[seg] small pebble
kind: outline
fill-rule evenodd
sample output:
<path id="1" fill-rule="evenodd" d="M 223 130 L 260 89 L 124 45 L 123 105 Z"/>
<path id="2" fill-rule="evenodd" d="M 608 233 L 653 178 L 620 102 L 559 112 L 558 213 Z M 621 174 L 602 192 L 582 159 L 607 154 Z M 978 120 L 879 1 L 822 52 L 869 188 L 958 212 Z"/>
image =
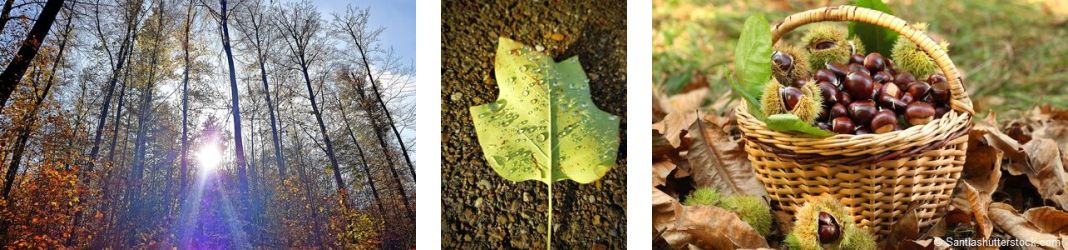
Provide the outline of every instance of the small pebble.
<path id="1" fill-rule="evenodd" d="M 537 51 L 541 52 L 545 50 L 545 47 L 541 45 L 537 45 L 535 46 L 536 50 Z"/>
<path id="2" fill-rule="evenodd" d="M 454 92 L 450 97 L 451 100 L 455 102 L 459 101 L 463 96 L 462 92 Z"/>

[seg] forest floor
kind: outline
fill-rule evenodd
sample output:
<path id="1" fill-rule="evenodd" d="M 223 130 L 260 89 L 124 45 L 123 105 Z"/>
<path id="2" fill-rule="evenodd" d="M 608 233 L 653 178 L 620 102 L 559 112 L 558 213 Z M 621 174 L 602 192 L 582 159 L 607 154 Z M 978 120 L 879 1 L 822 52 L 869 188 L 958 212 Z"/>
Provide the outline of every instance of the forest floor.
<path id="1" fill-rule="evenodd" d="M 554 183 L 554 247 L 565 249 L 619 249 L 626 248 L 626 45 L 626 3 L 619 1 L 555 1 L 490 1 L 484 4 L 473 1 L 447 1 L 443 3 L 442 52 L 442 248 L 517 248 L 532 249 L 545 248 L 547 197 L 545 185 L 535 181 L 514 183 L 498 177 L 484 159 L 471 120 L 468 108 L 495 100 L 498 92 L 494 76 L 494 54 L 499 36 L 509 37 L 519 42 L 544 49 L 558 61 L 574 56 L 578 57 L 589 79 L 592 98 L 597 107 L 622 118 L 620 133 L 621 142 L 617 158 L 618 165 L 600 180 L 586 185 L 579 185 L 571 180 Z"/>

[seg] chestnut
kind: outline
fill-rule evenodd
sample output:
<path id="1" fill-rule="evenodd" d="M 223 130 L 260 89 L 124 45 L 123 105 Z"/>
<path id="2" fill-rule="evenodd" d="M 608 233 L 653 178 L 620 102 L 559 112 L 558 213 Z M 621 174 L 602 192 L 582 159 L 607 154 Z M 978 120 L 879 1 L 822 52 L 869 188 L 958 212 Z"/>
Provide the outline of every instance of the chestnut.
<path id="1" fill-rule="evenodd" d="M 882 83 L 889 83 L 893 82 L 894 78 L 889 72 L 885 71 L 880 71 L 876 73 L 872 76 L 872 77 L 874 81 Z"/>
<path id="2" fill-rule="evenodd" d="M 783 72 L 788 72 L 793 68 L 794 62 L 794 57 L 787 53 L 783 53 L 779 51 L 775 51 L 772 55 L 772 62 L 777 68 Z"/>
<path id="3" fill-rule="evenodd" d="M 874 101 L 870 100 L 860 100 L 852 103 L 848 106 L 848 110 L 851 118 L 859 123 L 861 123 L 857 125 L 867 125 L 872 119 L 877 111 Z M 932 116 L 933 114 L 933 107 L 932 109 Z"/>
<path id="4" fill-rule="evenodd" d="M 828 106 L 837 102 L 837 97 L 839 90 L 831 83 L 823 81 L 819 81 L 818 85 L 821 91 L 821 95 L 823 99 L 824 105 Z"/>
<path id="5" fill-rule="evenodd" d="M 819 82 L 828 82 L 836 86 L 840 85 L 840 83 L 837 76 L 830 70 L 826 69 L 821 69 L 816 71 L 814 75 L 814 79 Z"/>
<path id="6" fill-rule="evenodd" d="M 871 126 L 872 130 L 876 133 L 884 133 L 894 131 L 896 127 L 897 123 L 897 118 L 896 114 L 892 111 L 887 109 L 883 109 L 876 113 L 871 122 Z"/>
<path id="7" fill-rule="evenodd" d="M 903 111 L 905 106 L 909 103 L 902 101 L 900 97 L 902 96 L 901 92 L 895 84 L 885 84 L 877 97 L 878 104 L 882 107 L 885 108 L 898 111 Z"/>
<path id="8" fill-rule="evenodd" d="M 932 75 L 928 78 L 928 82 L 931 87 L 930 93 L 933 99 L 938 103 L 944 104 L 949 102 L 950 96 L 949 84 L 945 77 L 940 75 Z"/>
<path id="9" fill-rule="evenodd" d="M 932 86 L 925 82 L 919 81 L 912 83 L 908 86 L 907 92 L 919 100 L 925 99 Z"/>
<path id="10" fill-rule="evenodd" d="M 855 127 L 852 121 L 849 117 L 841 116 L 843 117 L 837 117 L 832 120 L 830 125 L 832 129 L 830 130 L 839 134 L 851 134 L 855 132 Z"/>
<path id="11" fill-rule="evenodd" d="M 852 103 L 852 99 L 850 95 L 845 91 L 839 91 L 837 96 L 836 97 L 838 103 L 845 105 Z"/>
<path id="12" fill-rule="evenodd" d="M 818 221 L 817 225 L 818 229 L 818 239 L 821 244 L 829 244 L 838 241 L 841 237 L 841 233 L 840 226 L 837 222 L 833 216 L 826 212 L 821 211 L 818 216 Z"/>
<path id="13" fill-rule="evenodd" d="M 838 63 L 833 63 L 829 62 L 825 64 L 826 69 L 830 70 L 833 73 L 840 77 L 844 77 L 849 71 L 848 66 L 844 64 Z"/>
<path id="14" fill-rule="evenodd" d="M 803 79 L 794 79 L 789 86 L 797 87 L 798 88 L 802 88 L 807 82 L 807 80 Z"/>
<path id="15" fill-rule="evenodd" d="M 871 78 L 867 75 L 862 73 L 852 72 L 847 75 L 844 82 L 844 86 L 847 92 L 849 92 L 850 96 L 858 100 L 870 99 L 873 97 L 874 89 L 874 85 Z"/>
<path id="16" fill-rule="evenodd" d="M 848 72 L 850 72 L 857 73 L 862 72 L 869 76 L 870 78 L 871 74 L 871 71 L 867 70 L 862 64 L 852 63 L 847 66 Z"/>
<path id="17" fill-rule="evenodd" d="M 884 57 L 880 53 L 876 52 L 872 52 L 865 57 L 863 61 L 863 66 L 872 72 L 881 71 L 885 69 L 886 61 Z"/>
<path id="18" fill-rule="evenodd" d="M 861 126 L 859 128 L 858 126 L 855 132 L 856 135 L 860 135 L 871 134 L 872 132 L 869 128 Z"/>
<path id="19" fill-rule="evenodd" d="M 950 111 L 950 110 L 947 106 L 941 105 L 939 105 L 935 107 L 935 119 L 940 118 Z"/>
<path id="20" fill-rule="evenodd" d="M 831 131 L 831 128 L 829 123 L 827 122 L 820 121 L 816 123 L 817 127 L 818 127 L 823 130 Z"/>
<path id="21" fill-rule="evenodd" d="M 910 93 L 906 92 L 901 96 L 900 100 L 907 105 L 907 104 L 911 103 L 915 101 L 915 97 Z"/>
<path id="22" fill-rule="evenodd" d="M 898 87 L 903 89 L 905 88 L 911 83 L 916 81 L 916 78 L 911 74 L 907 72 L 903 72 L 899 74 L 897 74 L 894 78 L 894 83 L 898 85 Z"/>
<path id="23" fill-rule="evenodd" d="M 791 86 L 787 86 L 780 89 L 780 94 L 783 104 L 784 110 L 788 111 L 792 111 L 797 105 L 803 94 L 800 89 Z"/>
<path id="24" fill-rule="evenodd" d="M 848 112 L 845 105 L 844 105 L 840 103 L 836 103 L 831 107 L 830 112 L 828 112 L 831 118 L 844 117 L 848 117 Z"/>
<path id="25" fill-rule="evenodd" d="M 863 64 L 865 59 L 865 55 L 857 53 L 853 54 L 850 57 L 849 63 L 854 63 Z"/>
<path id="26" fill-rule="evenodd" d="M 935 114 L 935 110 L 930 104 L 925 102 L 918 101 L 909 104 L 906 107 L 905 113 L 905 117 L 911 125 L 921 125 L 929 123 L 933 118 Z"/>

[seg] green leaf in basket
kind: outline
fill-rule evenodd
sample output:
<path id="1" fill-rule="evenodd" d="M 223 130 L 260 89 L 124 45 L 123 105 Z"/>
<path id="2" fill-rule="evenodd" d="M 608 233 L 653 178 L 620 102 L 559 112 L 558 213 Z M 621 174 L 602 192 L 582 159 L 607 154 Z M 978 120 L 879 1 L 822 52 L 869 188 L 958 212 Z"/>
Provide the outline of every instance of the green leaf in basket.
<path id="1" fill-rule="evenodd" d="M 851 37 L 855 36 L 860 38 L 867 52 L 878 52 L 885 56 L 890 55 L 893 45 L 898 38 L 898 34 L 892 30 L 881 27 L 876 25 L 859 22 L 850 22 L 849 27 L 849 33 Z M 880 0 L 855 0 L 855 6 L 867 8 L 883 12 L 893 16 L 893 11 L 884 3 Z"/>
<path id="2" fill-rule="evenodd" d="M 759 98 L 764 85 L 770 78 L 772 73 L 771 64 L 771 33 L 769 24 L 763 15 L 758 14 L 747 18 L 741 33 L 735 52 L 734 57 L 735 69 L 737 81 L 730 81 L 732 88 L 752 105 L 759 107 Z"/>
<path id="3" fill-rule="evenodd" d="M 767 127 L 775 131 L 790 132 L 796 132 L 819 137 L 826 137 L 834 135 L 834 133 L 821 129 L 803 121 L 797 116 L 793 114 L 788 113 L 784 114 L 777 114 L 769 116 L 766 120 Z"/>

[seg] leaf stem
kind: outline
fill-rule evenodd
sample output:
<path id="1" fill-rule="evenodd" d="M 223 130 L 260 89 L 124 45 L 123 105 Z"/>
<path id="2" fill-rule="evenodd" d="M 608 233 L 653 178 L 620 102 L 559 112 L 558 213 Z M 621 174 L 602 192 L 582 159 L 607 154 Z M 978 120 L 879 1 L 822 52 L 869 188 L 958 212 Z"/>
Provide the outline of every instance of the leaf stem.
<path id="1" fill-rule="evenodd" d="M 552 222 L 552 213 L 553 209 L 552 206 L 553 200 L 552 183 L 551 181 L 547 184 L 548 188 L 548 210 L 547 217 L 548 221 L 547 234 L 547 249 L 551 250 L 552 239 L 552 231 L 553 227 Z"/>

